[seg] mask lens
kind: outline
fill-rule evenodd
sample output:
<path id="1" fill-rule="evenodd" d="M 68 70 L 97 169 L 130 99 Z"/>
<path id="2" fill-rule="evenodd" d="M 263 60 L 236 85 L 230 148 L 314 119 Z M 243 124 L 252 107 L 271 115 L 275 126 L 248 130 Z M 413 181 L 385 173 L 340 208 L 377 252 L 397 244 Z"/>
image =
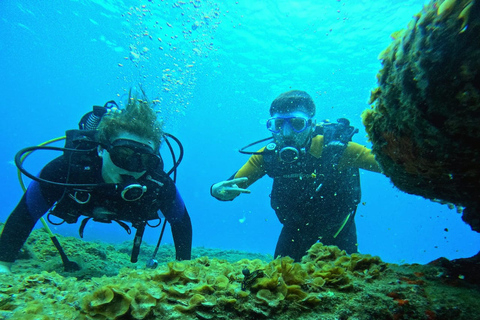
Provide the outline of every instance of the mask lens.
<path id="1" fill-rule="evenodd" d="M 279 133 L 285 125 L 287 121 L 288 122 L 292 129 L 296 132 L 301 132 L 305 130 L 311 121 L 312 120 L 308 119 L 300 117 L 293 117 L 289 118 L 272 118 L 267 121 L 267 129 L 274 133 Z"/>
<path id="2" fill-rule="evenodd" d="M 281 118 L 272 118 L 267 121 L 267 129 L 274 133 L 279 133 L 281 130 L 285 122 L 285 119 Z"/>
<path id="3" fill-rule="evenodd" d="M 276 132 L 280 132 L 283 127 L 285 124 L 285 119 L 281 119 L 281 118 L 279 119 L 275 119 L 275 128 Z"/>
<path id="4" fill-rule="evenodd" d="M 144 170 L 141 166 L 141 162 L 138 155 L 133 149 L 126 147 L 114 147 L 109 150 L 110 157 L 113 163 L 117 166 L 123 169 L 134 172 L 140 172 Z"/>
<path id="5" fill-rule="evenodd" d="M 304 131 L 307 126 L 307 119 L 303 118 L 291 118 L 290 121 L 290 123 L 294 131 L 299 132 Z"/>
<path id="6" fill-rule="evenodd" d="M 141 172 L 150 169 L 154 169 L 158 166 L 159 162 L 159 158 L 155 155 L 151 153 L 142 153 L 138 152 L 132 148 L 125 146 L 116 146 L 108 150 L 112 161 L 115 165 L 123 169 L 133 172 Z"/>
<path id="7" fill-rule="evenodd" d="M 147 169 L 154 169 L 158 167 L 160 158 L 153 154 L 141 154 L 141 159 L 143 166 Z"/>

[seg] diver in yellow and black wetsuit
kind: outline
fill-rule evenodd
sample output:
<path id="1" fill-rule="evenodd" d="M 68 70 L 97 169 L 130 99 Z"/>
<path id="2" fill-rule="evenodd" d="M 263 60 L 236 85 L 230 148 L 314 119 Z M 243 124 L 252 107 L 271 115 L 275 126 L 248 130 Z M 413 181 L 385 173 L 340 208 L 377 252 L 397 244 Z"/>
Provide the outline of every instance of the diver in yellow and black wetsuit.
<path id="1" fill-rule="evenodd" d="M 354 216 L 360 197 L 359 168 L 375 172 L 382 172 L 369 148 L 350 141 L 356 129 L 350 126 L 348 120 L 340 119 L 338 124 L 328 123 L 322 126 L 322 133 L 318 134 L 318 127 L 314 118 L 316 109 L 312 98 L 304 91 L 293 90 L 283 93 L 272 102 L 270 109 L 271 118 L 267 121 L 267 127 L 273 134 L 273 143 L 268 144 L 257 152 L 250 152 L 251 158 L 230 179 L 216 183 L 211 188 L 211 195 L 219 200 L 226 201 L 232 200 L 242 193 L 250 193 L 249 186 L 266 174 L 273 178 L 273 184 L 271 196 L 271 205 L 283 226 L 275 251 L 275 256 L 289 256 L 298 261 L 314 243 L 320 240 L 324 245 L 335 245 L 349 253 L 357 252 L 357 240 Z"/>

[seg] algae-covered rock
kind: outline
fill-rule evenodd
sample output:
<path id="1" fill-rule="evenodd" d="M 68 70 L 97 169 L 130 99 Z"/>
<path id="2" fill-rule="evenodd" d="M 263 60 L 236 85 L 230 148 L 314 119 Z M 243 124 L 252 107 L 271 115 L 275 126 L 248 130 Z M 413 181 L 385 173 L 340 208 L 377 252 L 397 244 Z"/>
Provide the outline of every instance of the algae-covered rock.
<path id="1" fill-rule="evenodd" d="M 161 264 L 154 270 L 141 267 L 121 269 L 117 275 L 88 278 L 78 278 L 53 272 L 22 268 L 23 260 L 17 261 L 12 274 L 0 274 L 0 317 L 5 320 L 16 319 L 86 320 L 127 319 L 151 320 L 156 319 L 239 319 L 303 319 L 307 320 L 320 319 L 430 319 L 451 319 L 475 319 L 480 292 L 467 286 L 463 280 L 446 277 L 443 268 L 436 266 L 401 266 L 386 264 L 377 257 L 360 254 L 349 255 L 333 246 L 326 246 L 316 243 L 299 264 L 287 256 L 272 261 L 255 259 L 259 254 L 243 253 L 244 259 L 233 262 L 215 258 L 201 257 L 188 261 L 171 261 Z M 100 252 L 89 250 L 90 244 L 79 241 L 76 248 L 81 252 Z M 203 248 L 202 251 L 212 256 L 219 254 L 215 250 Z M 63 244 L 70 239 L 58 237 Z M 30 268 L 35 263 L 30 261 Z"/>
<path id="2" fill-rule="evenodd" d="M 400 190 L 434 200 L 466 207 L 463 218 L 475 231 L 480 231 L 480 165 L 480 0 L 435 0 L 424 6 L 423 10 L 414 16 L 407 29 L 392 34 L 393 43 L 379 55 L 384 66 L 377 76 L 379 85 L 371 94 L 372 107 L 363 113 L 363 121 L 373 145 L 373 151 L 383 171 Z"/>

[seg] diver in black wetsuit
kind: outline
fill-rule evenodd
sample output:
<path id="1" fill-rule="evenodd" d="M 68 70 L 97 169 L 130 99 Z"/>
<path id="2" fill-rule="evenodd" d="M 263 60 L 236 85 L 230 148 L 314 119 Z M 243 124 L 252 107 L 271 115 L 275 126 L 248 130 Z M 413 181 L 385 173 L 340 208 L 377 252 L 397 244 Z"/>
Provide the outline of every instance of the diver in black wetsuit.
<path id="1" fill-rule="evenodd" d="M 164 172 L 159 150 L 163 132 L 154 112 L 147 100 L 130 97 L 124 110 L 110 112 L 104 115 L 94 134 L 99 146 L 88 152 L 65 153 L 49 163 L 41 170 L 38 181 L 32 182 L 16 207 L 7 220 L 0 238 L 0 272 L 8 272 L 18 253 L 38 220 L 47 212 L 61 218 L 68 223 L 75 223 L 80 216 L 88 216 L 83 221 L 80 231 L 81 235 L 88 219 L 101 222 L 116 221 L 129 231 L 129 227 L 123 221 L 131 222 L 134 227 L 141 231 L 140 238 L 135 237 L 135 245 L 140 245 L 144 227 L 149 220 L 159 219 L 158 210 L 162 213 L 171 226 L 176 252 L 176 259 L 181 260 L 191 259 L 192 231 L 190 218 L 183 201 L 172 179 Z"/>
<path id="2" fill-rule="evenodd" d="M 271 198 L 271 205 L 283 227 L 273 257 L 288 256 L 299 262 L 307 251 L 317 240 L 326 245 L 335 245 L 348 253 L 357 252 L 357 238 L 354 217 L 357 206 L 360 201 L 360 193 L 359 168 L 375 172 L 381 172 L 370 149 L 351 141 L 351 137 L 358 131 L 345 119 L 339 119 L 338 124 L 329 123 L 322 126 L 322 132 L 318 132 L 319 127 L 314 119 L 316 108 L 312 98 L 305 91 L 293 90 L 282 94 L 273 101 L 270 108 L 271 117 L 267 122 L 267 129 L 271 131 L 273 141 L 256 152 L 241 152 L 252 155 L 245 165 L 227 180 L 216 183 L 211 188 L 211 195 L 222 201 L 229 201 L 244 193 L 249 193 L 248 187 L 266 174 L 273 179 Z M 257 142 L 267 141 L 269 138 Z"/>

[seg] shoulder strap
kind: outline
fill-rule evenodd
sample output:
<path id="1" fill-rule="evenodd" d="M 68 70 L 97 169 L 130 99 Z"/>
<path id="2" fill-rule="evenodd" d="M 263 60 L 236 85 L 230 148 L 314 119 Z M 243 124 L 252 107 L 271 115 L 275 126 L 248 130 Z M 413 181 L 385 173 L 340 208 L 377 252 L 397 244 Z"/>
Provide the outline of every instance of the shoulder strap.
<path id="1" fill-rule="evenodd" d="M 323 151 L 322 150 L 321 163 L 323 168 L 323 179 L 316 189 L 317 193 L 322 188 L 323 184 L 333 178 L 336 174 L 338 168 L 338 164 L 344 152 L 348 145 L 348 142 L 352 140 L 353 135 L 358 132 L 358 129 L 351 126 L 349 120 L 341 118 L 335 123 L 326 122 L 319 126 L 315 132 L 318 134 L 323 134 L 324 138 Z M 356 174 L 352 174 L 351 180 L 354 191 L 351 195 L 355 194 L 354 198 L 359 200 L 360 193 L 360 184 L 358 174 L 358 169 L 355 169 Z M 355 202 L 360 201 L 355 199 Z"/>
<path id="2" fill-rule="evenodd" d="M 64 155 L 67 160 L 74 164 L 84 161 L 88 161 L 92 159 L 92 155 L 96 154 L 96 149 L 99 144 L 96 140 L 96 130 L 74 130 L 76 129 L 66 131 L 65 148 L 68 149 L 64 151 Z M 82 152 L 74 151 L 71 149 L 86 151 Z"/>
<path id="3" fill-rule="evenodd" d="M 350 125 L 350 121 L 345 118 L 339 118 L 336 123 L 332 123 L 326 120 L 320 124 L 316 127 L 314 135 L 319 135 L 319 134 L 324 136 L 324 141 L 325 145 L 332 141 L 338 141 L 344 144 L 348 144 L 349 141 L 352 141 L 352 137 L 360 131 L 358 129 Z"/>
<path id="4" fill-rule="evenodd" d="M 339 118 L 336 123 L 324 122 L 322 125 L 318 126 L 315 132 L 317 134 L 323 134 L 324 138 L 324 142 L 322 154 L 322 163 L 329 168 L 336 169 L 339 161 L 345 149 L 346 149 L 354 134 L 358 133 L 358 129 L 350 125 L 349 119 L 344 118 Z"/>

